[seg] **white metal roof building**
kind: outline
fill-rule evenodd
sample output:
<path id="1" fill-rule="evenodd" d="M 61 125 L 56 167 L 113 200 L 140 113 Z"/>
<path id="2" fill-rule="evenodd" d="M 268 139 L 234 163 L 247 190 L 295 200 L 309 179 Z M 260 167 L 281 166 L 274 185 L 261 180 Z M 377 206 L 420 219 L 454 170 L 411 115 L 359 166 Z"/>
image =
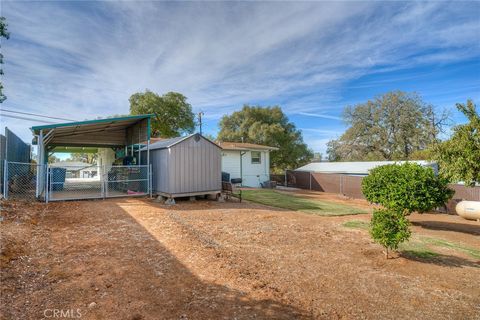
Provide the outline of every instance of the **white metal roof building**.
<path id="1" fill-rule="evenodd" d="M 419 164 L 425 166 L 432 167 L 437 174 L 437 164 L 433 162 L 421 160 L 414 160 L 410 161 L 375 161 L 353 162 L 313 162 L 299 168 L 294 171 L 300 171 L 322 173 L 330 173 L 352 175 L 356 175 L 365 176 L 369 174 L 369 171 L 376 167 L 389 164 L 399 164 L 407 162 L 411 162 Z"/>

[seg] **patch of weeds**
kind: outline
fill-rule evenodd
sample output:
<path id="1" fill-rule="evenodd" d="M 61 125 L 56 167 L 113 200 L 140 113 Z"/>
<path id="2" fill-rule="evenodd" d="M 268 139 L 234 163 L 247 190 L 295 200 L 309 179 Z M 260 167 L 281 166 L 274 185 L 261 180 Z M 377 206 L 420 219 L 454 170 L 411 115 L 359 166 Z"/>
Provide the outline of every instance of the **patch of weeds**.
<path id="1" fill-rule="evenodd" d="M 433 258 L 438 256 L 440 255 L 436 252 L 427 247 L 425 243 L 417 241 L 410 241 L 400 245 L 400 249 L 403 253 L 413 257 L 425 259 Z"/>
<path id="2" fill-rule="evenodd" d="M 418 258 L 425 259 L 434 258 L 439 256 L 439 254 L 433 251 L 431 251 L 427 249 L 428 250 L 402 250 L 402 254 L 403 252 L 404 254 Z"/>
<path id="3" fill-rule="evenodd" d="M 452 242 L 437 238 L 426 237 L 422 237 L 419 239 L 423 242 L 422 243 L 439 247 L 452 249 L 455 250 L 460 251 L 469 255 L 474 258 L 479 259 L 480 259 L 480 250 L 478 249 L 473 248 L 457 243 Z"/>
<path id="4" fill-rule="evenodd" d="M 369 228 L 369 223 L 365 221 L 356 220 L 353 220 L 345 222 L 342 225 L 343 227 L 357 229 L 368 230 Z"/>

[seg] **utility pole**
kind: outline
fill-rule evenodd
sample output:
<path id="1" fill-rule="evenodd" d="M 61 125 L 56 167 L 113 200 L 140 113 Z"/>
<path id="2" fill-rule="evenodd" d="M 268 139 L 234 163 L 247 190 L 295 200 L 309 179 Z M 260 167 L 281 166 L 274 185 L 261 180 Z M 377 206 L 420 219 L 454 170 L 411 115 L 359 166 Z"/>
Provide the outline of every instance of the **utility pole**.
<path id="1" fill-rule="evenodd" d="M 202 117 L 204 114 L 202 111 L 198 113 L 199 123 L 199 130 L 201 136 L 202 134 Z"/>

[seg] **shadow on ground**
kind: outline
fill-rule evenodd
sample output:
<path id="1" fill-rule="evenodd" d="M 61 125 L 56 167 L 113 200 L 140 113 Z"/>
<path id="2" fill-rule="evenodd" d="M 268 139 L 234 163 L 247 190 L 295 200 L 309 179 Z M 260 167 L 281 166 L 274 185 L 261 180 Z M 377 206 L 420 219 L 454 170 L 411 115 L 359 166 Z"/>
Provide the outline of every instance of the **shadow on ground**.
<path id="1" fill-rule="evenodd" d="M 480 235 L 480 224 L 476 225 L 460 223 L 451 222 L 435 221 L 412 221 L 412 225 L 420 227 L 425 229 L 436 230 L 446 231 L 459 232 L 474 235 Z"/>
<path id="2" fill-rule="evenodd" d="M 467 267 L 480 268 L 480 261 L 474 261 L 467 259 L 455 256 L 436 253 L 432 254 L 426 254 L 423 256 L 418 255 L 415 251 L 405 250 L 401 252 L 398 255 L 409 260 L 415 261 L 427 264 L 433 264 L 441 266 L 456 267 L 460 268 L 463 267 Z"/>
<path id="3" fill-rule="evenodd" d="M 83 319 L 276 319 L 310 319 L 309 315 L 291 306 L 270 299 L 260 300 L 249 298 L 247 293 L 225 286 L 200 280 L 158 240 L 134 218 L 119 206 L 124 201 L 118 201 L 114 204 L 89 205 L 95 202 L 84 202 L 73 210 L 65 202 L 63 212 L 48 212 L 36 226 L 35 241 L 32 245 L 29 261 L 22 261 L 3 272 L 3 287 L 12 287 L 1 300 L 2 316 L 6 319 L 40 319 L 45 309 L 80 309 Z M 21 285 L 28 275 L 29 286 Z M 88 307 L 94 301 L 94 307 Z"/>

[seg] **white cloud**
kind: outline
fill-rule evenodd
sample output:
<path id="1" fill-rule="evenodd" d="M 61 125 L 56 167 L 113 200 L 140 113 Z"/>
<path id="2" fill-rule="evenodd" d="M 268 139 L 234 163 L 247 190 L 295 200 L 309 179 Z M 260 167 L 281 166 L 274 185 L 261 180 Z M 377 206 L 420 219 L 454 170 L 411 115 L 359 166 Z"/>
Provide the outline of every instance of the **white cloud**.
<path id="1" fill-rule="evenodd" d="M 344 120 L 340 117 L 328 115 L 322 114 L 309 113 L 303 112 L 299 112 L 300 116 L 301 115 L 312 117 L 328 119 L 342 121 Z"/>
<path id="2" fill-rule="evenodd" d="M 2 43 L 5 59 L 5 90 L 8 98 L 4 106 L 26 111 L 79 119 L 92 118 L 128 112 L 128 97 L 133 93 L 147 88 L 160 93 L 172 90 L 184 93 L 196 110 L 204 110 L 206 118 L 215 119 L 238 108 L 245 103 L 281 104 L 287 113 L 309 115 L 337 120 L 342 85 L 377 68 L 399 68 L 440 61 L 451 62 L 478 56 L 480 48 L 472 39 L 478 38 L 479 21 L 471 7 L 479 8 L 479 3 L 459 3 L 431 2 L 427 3 L 339 2 L 304 2 L 300 3 L 266 2 L 259 3 L 245 2 L 224 3 L 220 2 L 124 2 L 3 2 L 3 13 L 8 19 L 11 39 Z M 0 123 L 18 130 L 32 124 L 3 118 Z M 311 145 L 319 143 L 309 139 Z M 28 131 L 21 136 L 28 137 Z"/>

